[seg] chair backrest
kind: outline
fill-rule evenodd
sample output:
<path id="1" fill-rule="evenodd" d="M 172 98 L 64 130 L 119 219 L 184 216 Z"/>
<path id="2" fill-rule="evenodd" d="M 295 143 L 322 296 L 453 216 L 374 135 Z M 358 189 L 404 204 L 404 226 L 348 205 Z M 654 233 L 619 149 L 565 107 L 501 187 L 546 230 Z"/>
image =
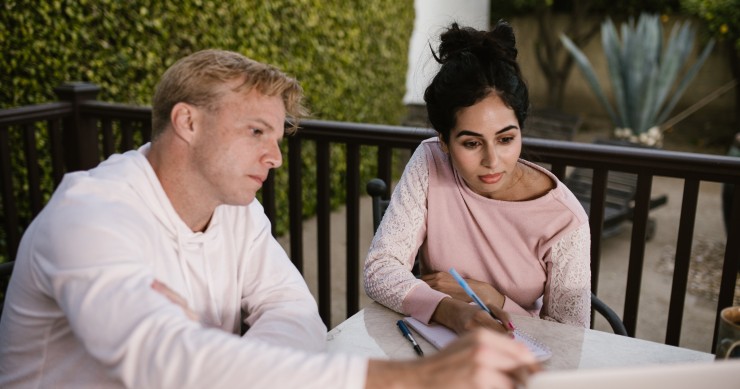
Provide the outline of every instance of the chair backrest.
<path id="1" fill-rule="evenodd" d="M 8 261 L 10 262 L 1 263 L 0 266 L 0 315 L 1 317 L 4 304 L 6 292 L 7 290 L 14 265 L 14 261 Z"/>
<path id="2" fill-rule="evenodd" d="M 626 328 L 623 322 L 619 316 L 605 303 L 601 300 L 592 292 L 591 295 L 591 305 L 593 309 L 604 317 L 607 321 L 611 327 L 613 332 L 619 335 L 628 336 Z"/>
<path id="3" fill-rule="evenodd" d="M 377 231 L 383 215 L 390 202 L 389 200 L 383 199 L 383 197 L 387 191 L 387 185 L 382 179 L 374 178 L 367 183 L 366 187 L 367 193 L 371 196 L 372 200 L 373 221 L 374 231 Z M 610 325 L 615 334 L 627 336 L 627 331 L 620 317 L 605 303 L 601 300 L 592 292 L 591 295 L 591 304 L 593 309 L 604 317 Z M 420 276 L 418 255 L 412 271 L 416 276 Z"/>
<path id="4" fill-rule="evenodd" d="M 377 231 L 381 220 L 384 213 L 390 201 L 382 198 L 387 192 L 387 184 L 381 178 L 373 178 L 367 183 L 366 188 L 367 193 L 371 196 L 372 200 L 373 224 L 373 232 Z"/>

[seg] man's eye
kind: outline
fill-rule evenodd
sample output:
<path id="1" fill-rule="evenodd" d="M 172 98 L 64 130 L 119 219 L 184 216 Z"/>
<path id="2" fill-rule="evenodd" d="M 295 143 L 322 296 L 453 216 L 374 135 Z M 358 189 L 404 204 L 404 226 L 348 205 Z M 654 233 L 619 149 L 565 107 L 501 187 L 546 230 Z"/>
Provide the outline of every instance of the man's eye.
<path id="1" fill-rule="evenodd" d="M 254 135 L 262 135 L 263 133 L 263 131 L 261 129 L 257 128 L 252 128 L 251 131 L 252 131 Z"/>

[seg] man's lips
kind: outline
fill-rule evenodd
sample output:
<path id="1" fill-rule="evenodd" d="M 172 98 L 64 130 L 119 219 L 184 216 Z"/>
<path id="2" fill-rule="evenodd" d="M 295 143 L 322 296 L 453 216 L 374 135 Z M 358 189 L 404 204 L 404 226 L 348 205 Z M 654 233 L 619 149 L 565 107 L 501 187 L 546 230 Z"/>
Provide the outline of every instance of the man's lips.
<path id="1" fill-rule="evenodd" d="M 266 176 L 250 175 L 249 176 L 249 177 L 256 181 L 261 185 L 263 184 L 266 179 Z"/>

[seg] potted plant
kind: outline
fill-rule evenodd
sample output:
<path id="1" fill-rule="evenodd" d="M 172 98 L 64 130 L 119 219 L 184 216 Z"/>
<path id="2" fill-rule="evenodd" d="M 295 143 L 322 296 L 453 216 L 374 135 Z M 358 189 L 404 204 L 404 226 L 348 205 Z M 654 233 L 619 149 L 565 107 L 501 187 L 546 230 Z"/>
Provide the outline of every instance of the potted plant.
<path id="1" fill-rule="evenodd" d="M 590 62 L 580 49 L 566 35 L 561 35 L 561 40 L 586 78 L 591 88 L 615 125 L 614 137 L 650 146 L 660 147 L 662 143 L 662 127 L 682 95 L 709 55 L 714 45 L 714 40 L 710 40 L 691 66 L 682 72 L 688 65 L 688 59 L 693 49 L 696 32 L 688 21 L 675 23 L 664 46 L 663 28 L 659 15 L 641 14 L 637 23 L 632 17 L 620 26 L 621 37 L 611 19 L 605 20 L 601 26 L 602 44 L 607 63 L 616 109 L 609 103 Z"/>

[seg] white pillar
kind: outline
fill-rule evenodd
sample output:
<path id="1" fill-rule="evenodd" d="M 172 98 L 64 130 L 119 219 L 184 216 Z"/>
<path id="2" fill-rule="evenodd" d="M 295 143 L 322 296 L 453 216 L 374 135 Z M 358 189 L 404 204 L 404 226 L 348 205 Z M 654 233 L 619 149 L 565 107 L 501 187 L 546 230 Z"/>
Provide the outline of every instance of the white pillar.
<path id="1" fill-rule="evenodd" d="M 439 66 L 431 55 L 430 46 L 436 51 L 438 47 L 440 33 L 454 21 L 463 26 L 468 26 L 487 31 L 489 27 L 490 0 L 415 0 L 415 21 L 409 49 L 409 57 L 406 81 L 406 92 L 403 102 L 408 105 L 424 105 L 423 94 L 425 89 L 437 71 Z"/>

